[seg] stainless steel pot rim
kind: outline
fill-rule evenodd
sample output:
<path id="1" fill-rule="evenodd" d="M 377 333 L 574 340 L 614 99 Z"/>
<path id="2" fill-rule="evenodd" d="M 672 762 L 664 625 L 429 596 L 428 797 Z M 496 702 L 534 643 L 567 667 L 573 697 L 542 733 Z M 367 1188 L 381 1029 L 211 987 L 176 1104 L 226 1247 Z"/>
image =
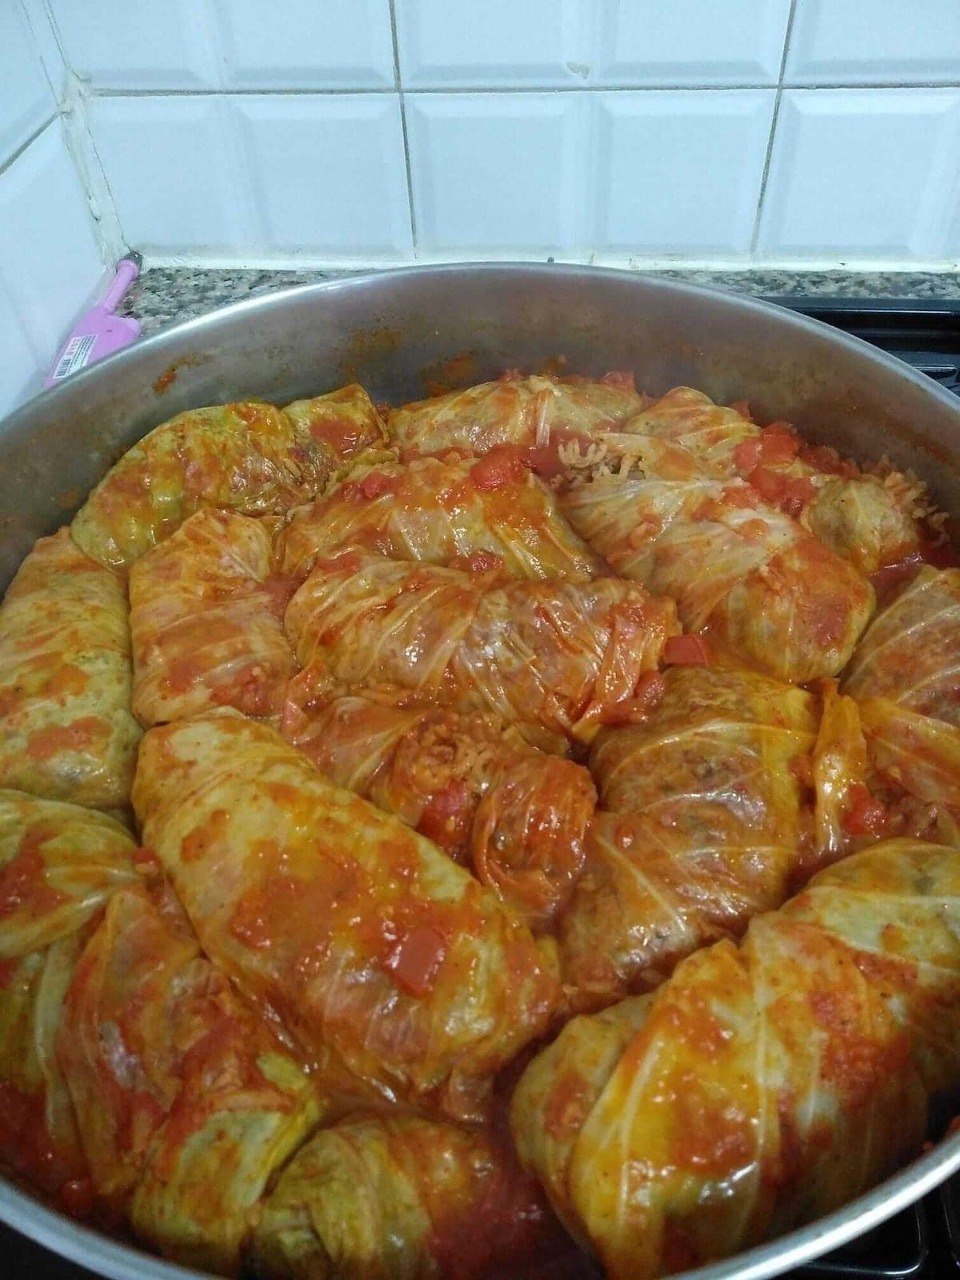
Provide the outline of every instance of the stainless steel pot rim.
<path id="1" fill-rule="evenodd" d="M 773 302 L 719 287 L 696 284 L 616 268 L 587 265 L 479 261 L 381 269 L 329 280 L 289 286 L 224 306 L 151 335 L 64 380 L 60 385 L 42 391 L 8 417 L 15 420 L 22 410 L 56 406 L 61 396 L 92 386 L 127 363 L 162 352 L 165 346 L 178 347 L 227 320 L 250 318 L 268 310 L 283 308 L 290 300 L 374 288 L 397 281 L 452 277 L 462 274 L 494 277 L 502 273 L 545 281 L 560 278 L 610 280 L 641 289 L 648 287 L 697 298 L 730 300 L 740 308 L 765 313 L 782 323 L 830 337 L 831 344 L 869 355 L 946 406 L 956 409 L 956 396 L 894 356 L 861 339 Z"/>
<path id="2" fill-rule="evenodd" d="M 912 384 L 928 403 L 939 403 L 954 418 L 960 417 L 956 398 L 920 373 L 864 341 L 770 302 L 720 289 L 605 267 L 519 262 L 482 262 L 405 267 L 294 286 L 238 302 L 160 331 L 37 396 L 0 423 L 0 439 L 28 431 L 47 415 L 76 403 L 75 397 L 107 388 L 115 375 L 141 373 L 152 379 L 168 363 L 196 349 L 196 343 L 228 323 L 248 323 L 314 296 L 320 301 L 341 294 L 374 294 L 397 283 L 464 278 L 525 280 L 533 285 L 559 280 L 615 283 L 633 291 L 713 302 L 722 299 L 740 311 L 767 318 L 780 329 L 806 332 L 890 372 L 900 381 Z M 951 1134 L 875 1188 L 819 1220 L 736 1256 L 683 1273 L 683 1280 L 765 1280 L 837 1248 L 874 1227 L 917 1200 L 960 1169 L 960 1133 Z M 173 1263 L 93 1231 L 48 1208 L 0 1176 L 0 1220 L 75 1263 L 112 1280 L 195 1280 L 211 1274 Z"/>

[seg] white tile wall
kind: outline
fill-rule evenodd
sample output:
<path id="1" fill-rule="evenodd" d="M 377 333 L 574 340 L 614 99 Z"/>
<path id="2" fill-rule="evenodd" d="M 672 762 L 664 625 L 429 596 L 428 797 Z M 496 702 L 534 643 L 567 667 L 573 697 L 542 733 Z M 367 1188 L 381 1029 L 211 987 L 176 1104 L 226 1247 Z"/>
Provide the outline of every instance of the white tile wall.
<path id="1" fill-rule="evenodd" d="M 142 0 L 48 0 L 67 66 L 98 89 L 197 89 L 218 85 L 219 51 L 212 39 L 205 6 L 190 0 L 164 0 L 155 3 Z"/>
<path id="2" fill-rule="evenodd" d="M 224 63 L 224 82 L 231 87 L 247 89 L 395 88 L 395 71 L 389 0 L 283 0 L 283 4 L 255 3 L 240 4 L 233 0 L 208 0 L 219 33 Z"/>
<path id="3" fill-rule="evenodd" d="M 415 222 L 418 245 L 428 252 L 472 254 L 488 251 L 570 251 L 583 244 L 583 200 L 586 190 L 586 139 L 588 101 L 581 94 L 408 94 L 407 115 Z"/>
<path id="4" fill-rule="evenodd" d="M 485 0 L 481 3 L 453 3 L 449 0 L 395 0 L 400 70 L 404 87 L 446 89 L 488 86 L 506 89 L 522 86 L 569 87 L 581 83 L 590 70 L 585 60 L 590 5 L 578 0 Z"/>
<path id="5" fill-rule="evenodd" d="M 842 259 L 853 253 L 894 262 L 960 256 L 960 243 L 949 219 L 960 191 L 960 89 L 825 89 L 785 91 L 781 104 L 760 230 L 759 251 L 769 257 Z"/>
<path id="6" fill-rule="evenodd" d="M 325 95 L 243 97 L 231 100 L 244 144 L 244 172 L 256 214 L 254 243 L 292 254 L 303 248 L 335 258 L 395 256 L 411 253 L 413 245 L 398 95 Z"/>
<path id="7" fill-rule="evenodd" d="M 774 90 L 610 92 L 597 95 L 595 143 L 589 187 L 595 208 L 590 242 L 599 250 L 635 254 L 739 257 L 750 251 L 775 100 Z"/>
<path id="8" fill-rule="evenodd" d="M 15 0 L 8 0 L 0 6 L 0 128 L 0 165 L 51 118 L 56 108 L 56 102 L 23 11 Z"/>
<path id="9" fill-rule="evenodd" d="M 840 85 L 893 85 L 903 82 L 923 84 L 957 83 L 960 64 L 960 4 L 955 0 L 798 0 L 786 66 L 786 84 Z"/>
<path id="10" fill-rule="evenodd" d="M 592 80 L 599 85 L 634 86 L 657 85 L 664 86 L 775 85 L 779 78 L 791 0 L 729 0 L 712 4 L 697 0 L 595 0 L 595 52 Z"/>
<path id="11" fill-rule="evenodd" d="M 127 241 L 153 254 L 206 253 L 310 252 L 344 259 L 409 254 L 412 244 L 398 95 L 146 95 L 101 97 L 92 102 L 90 125 Z"/>
<path id="12" fill-rule="evenodd" d="M 4 340 L 4 351 L 0 366 L 0 414 L 15 405 L 24 395 L 38 388 L 44 372 L 79 311 L 89 302 L 104 274 L 84 196 L 57 123 L 51 123 L 0 175 L 0 327 Z"/>
<path id="13" fill-rule="evenodd" d="M 238 0 L 96 0 L 50 0 L 57 32 L 69 66 L 100 90 L 187 90 L 229 88 L 249 89 L 394 88 L 395 78 L 389 0 L 277 0 L 273 3 L 242 3 Z"/>

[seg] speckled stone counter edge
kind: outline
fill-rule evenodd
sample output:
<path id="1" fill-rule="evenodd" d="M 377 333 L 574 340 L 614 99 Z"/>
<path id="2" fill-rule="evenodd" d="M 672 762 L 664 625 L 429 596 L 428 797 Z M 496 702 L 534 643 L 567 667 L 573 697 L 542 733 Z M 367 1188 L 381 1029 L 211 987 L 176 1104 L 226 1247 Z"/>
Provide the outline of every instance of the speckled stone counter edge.
<path id="1" fill-rule="evenodd" d="M 123 312 L 141 320 L 145 336 L 237 301 L 287 287 L 361 274 L 355 271 L 221 269 L 153 267 L 145 270 L 124 301 Z M 809 296 L 855 298 L 895 298 L 903 300 L 960 300 L 960 274 L 893 272 L 861 273 L 838 271 L 720 271 L 676 269 L 653 272 L 638 272 L 765 297 Z"/>

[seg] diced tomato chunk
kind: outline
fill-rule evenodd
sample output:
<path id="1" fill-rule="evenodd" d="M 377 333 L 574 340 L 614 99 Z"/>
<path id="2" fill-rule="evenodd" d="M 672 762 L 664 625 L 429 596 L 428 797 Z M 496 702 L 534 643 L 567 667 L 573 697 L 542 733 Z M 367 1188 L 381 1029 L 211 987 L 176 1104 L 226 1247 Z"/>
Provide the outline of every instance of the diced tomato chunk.
<path id="1" fill-rule="evenodd" d="M 442 790 L 431 795 L 423 808 L 417 829 L 424 835 L 445 849 L 458 845 L 467 836 L 467 823 L 470 816 L 471 795 L 463 781 L 454 781 Z"/>
<path id="2" fill-rule="evenodd" d="M 785 513 L 793 518 L 799 518 L 803 511 L 816 497 L 817 490 L 812 481 L 807 477 L 796 477 L 790 480 L 780 504 Z"/>
<path id="3" fill-rule="evenodd" d="M 748 480 L 763 501 L 773 505 L 778 505 L 786 494 L 789 481 L 785 476 L 764 466 L 757 466 L 750 472 Z"/>
<path id="4" fill-rule="evenodd" d="M 759 435 L 739 442 L 735 447 L 733 457 L 735 467 L 740 471 L 748 474 L 759 464 L 761 452 L 761 443 Z"/>
<path id="5" fill-rule="evenodd" d="M 529 468 L 525 452 L 515 445 L 498 445 L 472 465 L 470 472 L 470 477 L 475 487 L 480 490 L 494 490 L 508 484 L 520 482 L 526 478 Z"/>
<path id="6" fill-rule="evenodd" d="M 883 834 L 886 818 L 886 811 L 882 803 L 874 797 L 864 784 L 854 782 L 849 789 L 847 798 L 848 802 L 847 809 L 843 819 L 843 827 L 848 834 L 853 836 L 868 835 L 878 837 Z"/>
<path id="7" fill-rule="evenodd" d="M 775 422 L 762 429 L 760 436 L 762 460 L 768 465 L 791 460 L 797 455 L 800 445 L 799 439 L 791 427 L 786 422 Z"/>
<path id="8" fill-rule="evenodd" d="M 750 509 L 756 506 L 758 495 L 749 484 L 733 484 L 724 489 L 722 497 L 725 505 L 738 509 Z"/>
<path id="9" fill-rule="evenodd" d="M 711 656 L 706 642 L 703 637 L 695 634 L 684 634 L 682 635 L 669 637 L 664 646 L 662 657 L 663 665 L 707 666 L 711 664 Z"/>
<path id="10" fill-rule="evenodd" d="M 371 471 L 359 483 L 360 492 L 364 498 L 371 499 L 378 497 L 389 491 L 394 487 L 392 478 L 379 471 Z"/>

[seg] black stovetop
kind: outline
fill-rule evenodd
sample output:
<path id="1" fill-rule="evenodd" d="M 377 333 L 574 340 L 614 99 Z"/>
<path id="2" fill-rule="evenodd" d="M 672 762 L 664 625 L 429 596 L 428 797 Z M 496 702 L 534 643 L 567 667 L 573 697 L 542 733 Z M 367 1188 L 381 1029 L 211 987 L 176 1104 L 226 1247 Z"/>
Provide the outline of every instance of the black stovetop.
<path id="1" fill-rule="evenodd" d="M 808 1280 L 939 1280 L 950 1277 L 960 1280 L 960 1174 L 915 1206 L 900 1213 L 865 1236 L 793 1274 Z M 857 300 L 795 296 L 769 299 L 869 341 L 898 357 L 960 396 L 960 301 Z M 0 1224 L 0 1280 L 98 1280 L 89 1271 L 69 1263 Z"/>

